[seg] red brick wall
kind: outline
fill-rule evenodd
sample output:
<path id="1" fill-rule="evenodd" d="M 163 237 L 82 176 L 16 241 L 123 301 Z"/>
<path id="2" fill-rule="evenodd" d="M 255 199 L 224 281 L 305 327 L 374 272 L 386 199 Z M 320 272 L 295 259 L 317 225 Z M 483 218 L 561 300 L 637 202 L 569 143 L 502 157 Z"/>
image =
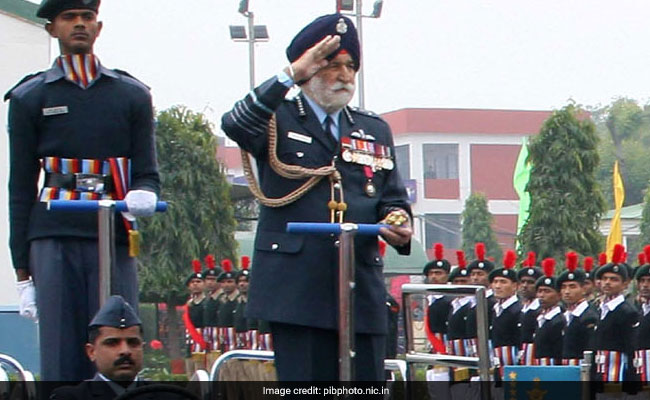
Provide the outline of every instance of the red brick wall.
<path id="1" fill-rule="evenodd" d="M 519 200 L 513 187 L 513 175 L 516 162 L 521 146 L 517 145 L 493 145 L 471 144 L 471 185 L 473 193 L 478 192 L 484 193 L 489 200 Z"/>
<path id="2" fill-rule="evenodd" d="M 459 179 L 424 179 L 425 198 L 434 199 L 460 199 L 459 186 Z"/>

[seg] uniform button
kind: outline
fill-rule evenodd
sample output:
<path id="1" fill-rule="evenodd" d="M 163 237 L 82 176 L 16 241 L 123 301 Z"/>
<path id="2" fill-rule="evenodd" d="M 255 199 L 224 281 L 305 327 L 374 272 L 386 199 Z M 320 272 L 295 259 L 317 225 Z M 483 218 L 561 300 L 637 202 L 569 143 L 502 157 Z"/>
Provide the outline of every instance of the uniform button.
<path id="1" fill-rule="evenodd" d="M 375 257 L 375 262 L 378 262 L 376 263 L 380 262 L 380 257 Z"/>
<path id="2" fill-rule="evenodd" d="M 298 158 L 302 158 L 304 157 L 304 153 L 302 152 L 297 152 L 296 155 Z"/>
<path id="3" fill-rule="evenodd" d="M 338 160 L 338 155 L 335 155 L 333 158 L 334 161 Z"/>
<path id="4" fill-rule="evenodd" d="M 279 248 L 279 244 L 275 243 L 274 242 L 271 246 L 272 251 L 273 250 L 277 250 Z"/>
<path id="5" fill-rule="evenodd" d="M 337 239 L 334 243 L 335 247 L 339 247 L 340 243 L 339 239 L 338 241 Z"/>

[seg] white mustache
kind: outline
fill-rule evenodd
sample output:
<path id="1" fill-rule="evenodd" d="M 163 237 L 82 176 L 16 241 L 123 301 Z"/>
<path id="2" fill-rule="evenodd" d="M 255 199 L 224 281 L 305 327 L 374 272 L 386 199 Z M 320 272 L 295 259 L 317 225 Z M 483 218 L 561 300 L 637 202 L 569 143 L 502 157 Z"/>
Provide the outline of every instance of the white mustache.
<path id="1" fill-rule="evenodd" d="M 342 89 L 344 89 L 348 91 L 353 91 L 355 87 L 354 84 L 348 84 L 340 82 L 336 82 L 329 88 L 333 91 L 336 91 Z"/>

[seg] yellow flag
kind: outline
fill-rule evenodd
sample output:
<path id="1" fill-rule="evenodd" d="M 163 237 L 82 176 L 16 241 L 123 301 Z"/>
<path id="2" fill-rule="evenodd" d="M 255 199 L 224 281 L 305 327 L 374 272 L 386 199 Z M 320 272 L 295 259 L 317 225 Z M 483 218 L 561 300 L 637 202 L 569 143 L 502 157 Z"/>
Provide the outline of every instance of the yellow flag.
<path id="1" fill-rule="evenodd" d="M 623 182 L 619 170 L 618 159 L 614 165 L 613 182 L 615 209 L 614 215 L 611 221 L 610 232 L 607 239 L 607 245 L 606 252 L 609 260 L 611 260 L 615 244 L 622 244 L 621 211 L 624 201 L 624 191 Z"/>

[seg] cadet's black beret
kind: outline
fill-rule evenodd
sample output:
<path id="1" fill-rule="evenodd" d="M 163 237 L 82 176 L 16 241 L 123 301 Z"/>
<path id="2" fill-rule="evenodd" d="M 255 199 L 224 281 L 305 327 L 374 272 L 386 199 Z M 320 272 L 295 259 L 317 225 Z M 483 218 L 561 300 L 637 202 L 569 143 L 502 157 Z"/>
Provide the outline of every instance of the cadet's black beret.
<path id="1" fill-rule="evenodd" d="M 578 268 L 578 254 L 572 251 L 566 254 L 566 270 L 559 275 L 557 279 L 557 286 L 559 290 L 563 282 L 570 281 L 575 281 L 581 284 L 585 282 L 586 276 L 584 271 Z"/>
<path id="2" fill-rule="evenodd" d="M 441 243 L 435 243 L 434 246 L 435 259 L 427 263 L 423 269 L 423 274 L 426 276 L 431 269 L 441 269 L 448 273 L 450 272 L 451 266 L 448 260 L 443 258 L 444 248 Z"/>
<path id="3" fill-rule="evenodd" d="M 618 274 L 625 282 L 630 276 L 629 272 L 630 267 L 623 261 L 625 248 L 621 245 L 617 243 L 614 247 L 612 257 L 612 262 L 606 264 L 598 268 L 596 272 L 596 279 L 601 279 L 604 273 L 611 273 Z"/>
<path id="4" fill-rule="evenodd" d="M 232 271 L 232 264 L 231 260 L 227 259 L 223 259 L 221 266 L 222 265 L 223 270 L 219 276 L 218 276 L 216 281 L 221 282 L 226 279 L 236 279 L 236 275 L 237 274 Z"/>
<path id="5" fill-rule="evenodd" d="M 192 261 L 193 271 L 193 273 L 188 276 L 185 281 L 185 286 L 189 285 L 190 282 L 194 279 L 199 279 L 203 280 L 204 278 L 203 274 L 201 272 L 201 265 L 200 260 L 196 259 Z"/>
<path id="6" fill-rule="evenodd" d="M 551 258 L 547 258 L 542 261 L 542 265 L 544 273 L 544 276 L 542 276 L 537 280 L 535 285 L 536 289 L 543 286 L 549 287 L 554 290 L 558 291 L 557 279 L 553 276 L 554 272 L 555 264 L 555 260 Z"/>
<path id="7" fill-rule="evenodd" d="M 217 277 L 217 276 L 221 274 L 222 270 L 221 269 L 216 267 L 216 265 L 214 257 L 212 254 L 208 254 L 204 259 L 207 267 L 203 272 L 203 277 L 205 278 L 209 276 Z"/>
<path id="8" fill-rule="evenodd" d="M 504 258 L 504 267 L 495 269 L 490 272 L 488 278 L 490 283 L 497 277 L 501 277 L 509 279 L 514 282 L 517 282 L 517 272 L 513 268 L 515 264 L 516 260 L 516 253 L 512 250 L 508 250 Z"/>
<path id="9" fill-rule="evenodd" d="M 494 264 L 490 261 L 485 258 L 485 244 L 480 242 L 475 244 L 475 254 L 477 259 L 471 262 L 467 268 L 470 273 L 475 269 L 479 269 L 489 273 L 491 271 L 494 269 Z"/>
<path id="10" fill-rule="evenodd" d="M 643 251 L 643 262 L 641 262 L 641 256 L 639 264 L 633 276 L 638 280 L 645 276 L 650 276 L 650 245 L 645 245 Z"/>
<path id="11" fill-rule="evenodd" d="M 541 269 L 537 267 L 526 267 L 519 269 L 517 273 L 517 278 L 519 282 L 523 277 L 530 277 L 536 280 L 543 275 Z"/>
<path id="12" fill-rule="evenodd" d="M 340 46 L 326 58 L 330 60 L 337 56 L 342 50 L 346 50 L 355 63 L 355 70 L 358 70 L 360 66 L 360 45 L 357 30 L 350 19 L 340 14 L 332 14 L 319 17 L 301 30 L 294 38 L 286 51 L 287 57 L 290 62 L 297 60 L 306 51 L 312 47 L 328 35 L 338 35 L 341 37 Z"/>
<path id="13" fill-rule="evenodd" d="M 109 298 L 106 302 L 99 310 L 87 327 L 98 327 L 105 326 L 119 328 L 125 328 L 137 325 L 142 325 L 141 321 L 130 304 L 124 300 L 121 296 L 115 295 Z"/>
<path id="14" fill-rule="evenodd" d="M 52 21 L 57 15 L 66 10 L 75 9 L 88 9 L 97 12 L 100 5 L 101 0 L 44 0 L 41 4 L 37 11 L 37 17 L 46 19 Z"/>
<path id="15" fill-rule="evenodd" d="M 453 283 L 453 280 L 460 277 L 469 277 L 469 273 L 466 267 L 465 253 L 461 250 L 456 250 L 458 262 L 458 266 L 452 270 L 448 278 L 448 282 Z"/>

